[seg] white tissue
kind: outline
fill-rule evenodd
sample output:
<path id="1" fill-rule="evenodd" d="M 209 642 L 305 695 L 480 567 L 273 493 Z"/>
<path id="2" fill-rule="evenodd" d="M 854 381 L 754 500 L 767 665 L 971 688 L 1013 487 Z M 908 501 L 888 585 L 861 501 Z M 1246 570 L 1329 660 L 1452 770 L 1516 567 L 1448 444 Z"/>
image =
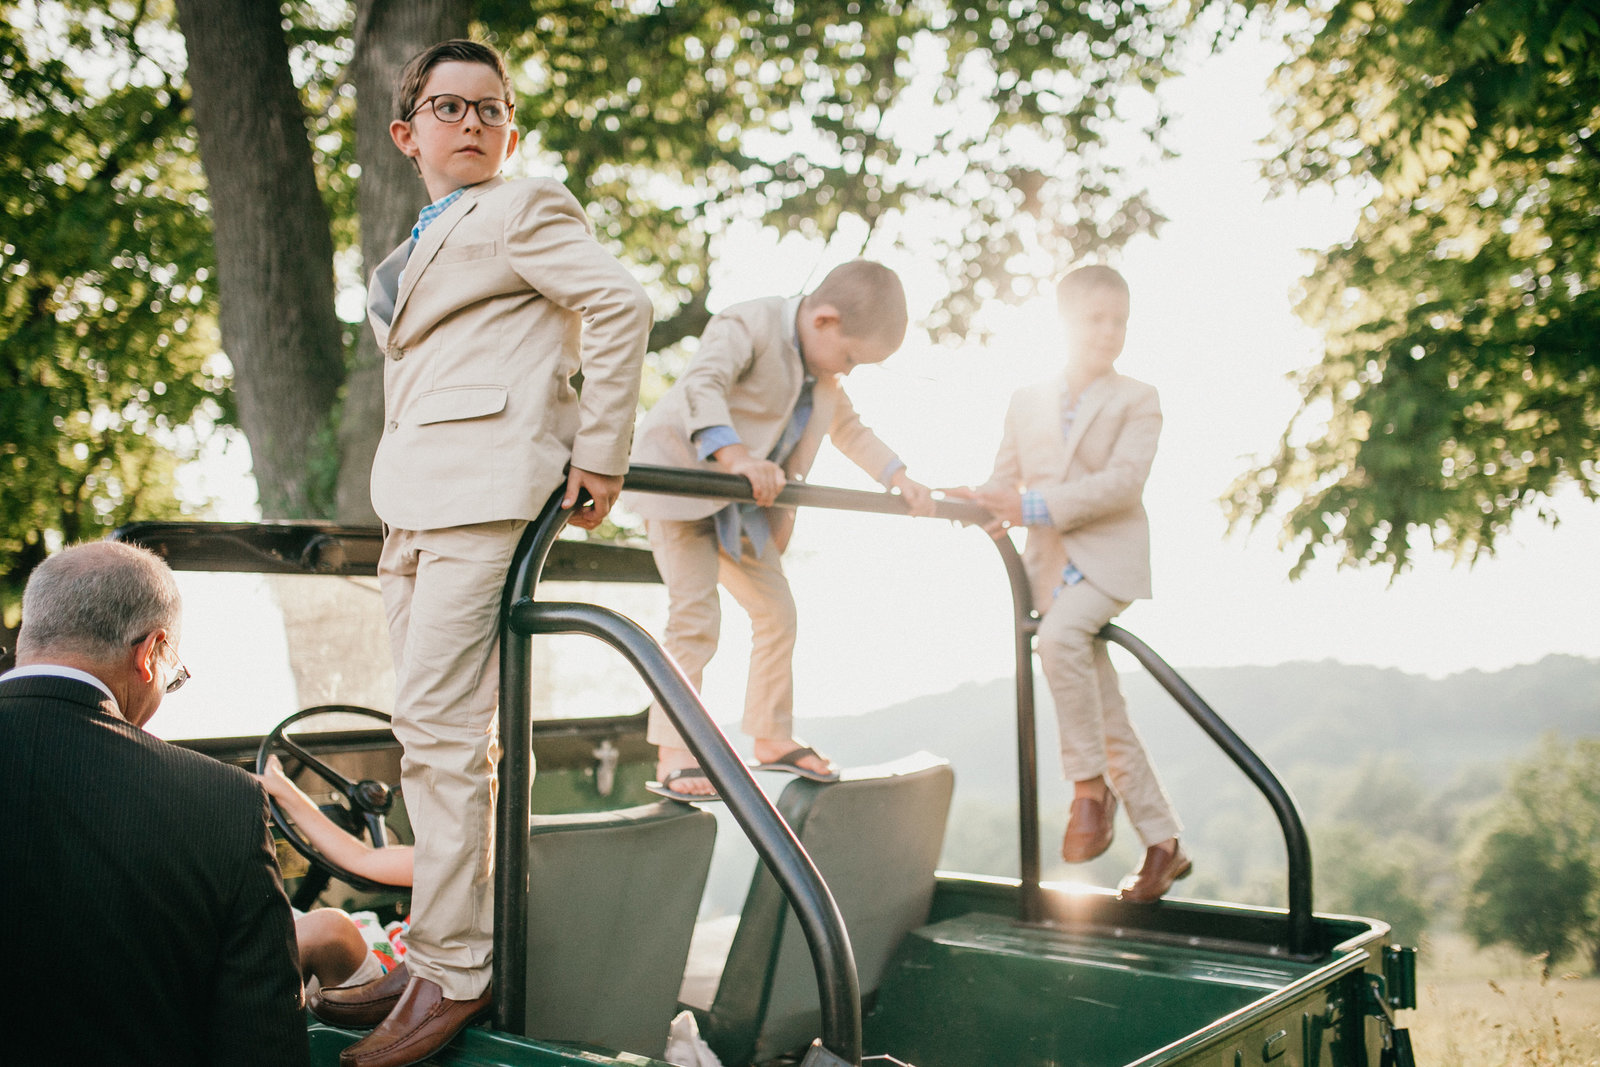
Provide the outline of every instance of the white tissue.
<path id="1" fill-rule="evenodd" d="M 723 1067 L 720 1060 L 700 1036 L 696 1020 L 692 1012 L 683 1010 L 672 1020 L 663 1059 L 677 1067 Z"/>

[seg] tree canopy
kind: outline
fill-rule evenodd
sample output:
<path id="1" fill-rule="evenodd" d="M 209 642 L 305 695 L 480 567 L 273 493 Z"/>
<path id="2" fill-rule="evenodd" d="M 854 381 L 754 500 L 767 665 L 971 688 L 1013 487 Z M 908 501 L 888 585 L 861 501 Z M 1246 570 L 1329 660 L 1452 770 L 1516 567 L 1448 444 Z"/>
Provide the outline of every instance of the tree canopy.
<path id="1" fill-rule="evenodd" d="M 498 45 L 510 58 L 527 145 L 516 166 L 561 178 L 587 206 L 602 238 L 649 286 L 658 305 L 654 352 L 696 335 L 706 320 L 711 266 L 740 221 L 852 244 L 846 253 L 901 254 L 938 267 L 946 286 L 926 324 L 940 338 L 961 337 L 986 300 L 1024 298 L 1068 261 L 1106 254 L 1161 222 L 1154 206 L 1103 152 L 1109 135 L 1137 111 L 1139 133 L 1158 146 L 1164 115 L 1128 105 L 1172 71 L 1167 60 L 1189 29 L 1184 5 L 1122 0 L 1087 6 L 1028 0 L 709 2 L 617 5 L 607 0 L 431 0 L 416 4 L 155 0 L 8 0 L 0 44 L 7 75 L 0 102 L 8 217 L 23 221 L 2 247 L 6 317 L 0 327 L 11 382 L 0 443 L 8 492 L 27 504 L 0 512 L 0 606 L 12 605 L 22 577 L 47 540 L 95 536 L 121 520 L 173 513 L 170 470 L 218 423 L 238 423 L 249 440 L 265 514 L 370 517 L 364 482 L 381 419 L 378 367 L 358 301 L 367 260 L 398 243 L 425 194 L 387 142 L 388 88 L 404 59 L 431 41 L 467 30 Z"/>
<path id="2" fill-rule="evenodd" d="M 1484 834 L 1467 866 L 1476 873 L 1465 896 L 1464 926 L 1482 945 L 1505 942 L 1525 952 L 1544 956 L 1545 970 L 1587 943 L 1600 966 L 1600 738 L 1565 742 L 1548 736 L 1531 759 L 1518 766 L 1491 814 Z"/>
<path id="3" fill-rule="evenodd" d="M 126 31 L 126 25 L 86 7 L 45 53 L 39 32 L 8 10 L 1 26 L 0 156 L 8 162 L 0 191 L 8 224 L 0 246 L 0 538 L 0 603 L 11 623 L 22 576 L 60 542 L 95 538 L 130 518 L 176 515 L 175 468 L 194 454 L 211 426 L 232 416 L 227 365 L 217 358 L 213 264 L 203 180 L 192 165 L 194 145 L 181 78 L 171 74 L 174 56 Z M 116 55 L 114 65 L 90 62 L 96 56 Z"/>
<path id="4" fill-rule="evenodd" d="M 1426 542 L 1476 559 L 1523 510 L 1553 521 L 1556 493 L 1599 494 L 1596 345 L 1600 274 L 1600 1 L 1369 0 L 1058 4 L 1043 0 L 692 2 L 616 6 L 608 0 L 423 0 L 410 4 L 256 0 L 0 0 L 0 138 L 9 152 L 3 190 L 12 227 L 0 248 L 0 333 L 8 378 L 0 429 L 0 607 L 11 620 L 21 578 L 49 544 L 180 510 L 171 474 L 218 425 L 239 424 L 250 441 L 264 513 L 370 518 L 365 481 L 381 418 L 380 363 L 359 318 L 364 265 L 399 241 L 425 194 L 387 142 L 387 88 L 406 56 L 441 36 L 470 31 L 501 46 L 511 60 L 526 143 L 516 168 L 558 176 L 586 203 L 602 237 L 648 285 L 657 303 L 654 373 L 671 374 L 672 348 L 704 326 L 713 266 L 744 222 L 851 246 L 831 251 L 913 259 L 943 277 L 927 326 L 938 339 L 963 338 L 987 300 L 1024 298 L 1070 261 L 1105 256 L 1161 222 L 1157 208 L 1105 149 L 1114 132 L 1160 149 L 1165 116 L 1147 95 L 1196 37 L 1196 10 L 1263 11 L 1296 30 L 1276 83 L 1284 101 L 1271 174 L 1283 189 L 1333 183 L 1371 197 L 1350 240 L 1320 254 L 1298 307 L 1327 336 L 1325 358 L 1299 378 L 1304 405 L 1273 454 L 1239 479 L 1224 501 L 1235 526 L 1278 517 L 1304 568 L 1316 555 L 1401 568 Z"/>
<path id="5" fill-rule="evenodd" d="M 1301 545 L 1296 574 L 1321 550 L 1342 564 L 1376 563 L 1403 570 L 1415 550 L 1432 545 L 1470 561 L 1488 552 L 1520 511 L 1554 522 L 1553 496 L 1565 489 L 1600 497 L 1600 59 L 1600 4 L 1592 0 L 1336 0 L 1327 4 L 1272 4 L 1285 17 L 1307 20 L 1275 82 L 1283 102 L 1270 174 L 1281 187 L 1340 186 L 1371 197 L 1350 239 L 1319 254 L 1299 300 L 1298 312 L 1325 335 L 1325 356 L 1298 379 L 1303 405 L 1272 456 L 1235 482 L 1224 502 L 1236 527 L 1280 515 L 1285 539 Z"/>

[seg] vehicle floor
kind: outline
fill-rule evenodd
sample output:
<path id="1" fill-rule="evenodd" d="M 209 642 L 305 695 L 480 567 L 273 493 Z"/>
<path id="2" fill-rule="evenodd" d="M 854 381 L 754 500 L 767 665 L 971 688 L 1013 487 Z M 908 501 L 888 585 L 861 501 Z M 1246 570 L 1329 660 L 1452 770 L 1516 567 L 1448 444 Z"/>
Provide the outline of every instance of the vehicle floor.
<path id="1" fill-rule="evenodd" d="M 1192 1033 L 1287 985 L 1313 968 L 1310 964 L 1287 959 L 1245 958 L 1212 948 L 1105 938 L 1043 925 L 1025 925 L 994 914 L 974 912 L 924 926 L 907 938 L 885 978 L 865 1023 L 865 1051 L 922 1067 L 966 1067 L 982 1063 L 1046 1067 L 1120 1067 Z"/>

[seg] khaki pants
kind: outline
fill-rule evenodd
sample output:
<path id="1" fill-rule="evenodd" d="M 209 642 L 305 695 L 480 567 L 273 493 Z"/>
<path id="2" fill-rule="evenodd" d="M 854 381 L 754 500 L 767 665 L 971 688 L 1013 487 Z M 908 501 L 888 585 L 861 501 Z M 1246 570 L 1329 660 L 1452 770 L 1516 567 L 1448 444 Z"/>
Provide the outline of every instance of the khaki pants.
<path id="1" fill-rule="evenodd" d="M 1106 596 L 1087 581 L 1061 586 L 1042 618 L 1037 637 L 1037 648 L 1056 707 L 1059 724 L 1063 770 L 1069 781 L 1084 781 L 1104 774 L 1122 802 L 1134 827 L 1147 847 L 1175 836 L 1182 826 L 1158 779 L 1142 743 L 1127 715 L 1126 705 L 1105 642 L 1094 637 L 1102 627 L 1129 605 Z"/>
<path id="2" fill-rule="evenodd" d="M 668 618 L 662 644 L 699 692 L 705 667 L 718 647 L 721 617 L 718 583 L 727 589 L 751 618 L 752 644 L 742 731 L 755 739 L 786 740 L 792 736 L 793 701 L 793 657 L 797 621 L 794 599 L 782 570 L 779 549 L 769 541 L 761 557 L 754 557 L 747 539 L 742 559 L 737 562 L 720 549 L 712 517 L 694 521 L 650 520 L 646 525 L 652 551 L 669 595 Z M 652 744 L 682 748 L 684 744 L 658 703 L 651 705 L 647 738 Z"/>
<path id="3" fill-rule="evenodd" d="M 409 971 L 437 983 L 450 1000 L 477 998 L 491 981 L 495 774 L 497 756 L 498 620 L 501 594 L 508 566 L 526 522 L 508 520 L 428 531 L 387 530 L 378 569 L 398 677 L 393 729 L 401 745 L 403 793 L 416 838 L 411 924 L 407 938 Z"/>

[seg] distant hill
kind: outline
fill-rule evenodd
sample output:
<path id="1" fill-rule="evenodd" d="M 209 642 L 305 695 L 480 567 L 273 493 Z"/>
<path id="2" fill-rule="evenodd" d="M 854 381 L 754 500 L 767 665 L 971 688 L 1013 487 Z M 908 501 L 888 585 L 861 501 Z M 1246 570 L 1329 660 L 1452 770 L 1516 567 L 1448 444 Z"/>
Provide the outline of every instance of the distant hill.
<path id="1" fill-rule="evenodd" d="M 1321 662 L 1297 662 L 1268 667 L 1201 668 L 1179 673 L 1287 783 L 1314 833 L 1320 821 L 1354 818 L 1372 827 L 1375 841 L 1424 825 L 1437 798 L 1447 793 L 1468 805 L 1496 794 L 1504 767 L 1526 753 L 1546 731 L 1569 737 L 1600 735 L 1600 660 L 1553 655 L 1533 665 L 1432 679 L 1395 670 Z M 1002 679 L 916 699 L 859 716 L 810 719 L 799 723 L 803 737 L 845 765 L 873 764 L 923 748 L 950 759 L 957 773 L 957 794 L 944 856 L 946 866 L 1014 875 L 1016 782 L 1013 682 Z M 1279 828 L 1264 800 L 1155 681 L 1141 671 L 1122 676 L 1130 711 L 1186 824 L 1185 842 L 1197 855 L 1197 875 L 1185 891 L 1238 894 L 1269 903 L 1281 903 L 1282 848 Z M 1070 797 L 1059 769 L 1054 711 L 1040 679 L 1038 685 L 1041 817 L 1046 875 L 1109 884 L 1136 865 L 1142 850 L 1124 820 L 1113 852 L 1089 867 L 1067 868 L 1052 859 Z"/>
<path id="2" fill-rule="evenodd" d="M 1554 655 L 1534 664 L 1492 672 L 1470 671 L 1439 679 L 1329 661 L 1180 671 L 1188 683 L 1280 776 L 1296 797 L 1317 849 L 1320 826 L 1337 819 L 1369 827 L 1375 847 L 1405 849 L 1396 839 L 1410 832 L 1437 832 L 1440 804 L 1473 806 L 1496 795 L 1503 771 L 1549 731 L 1565 737 L 1600 736 L 1600 660 Z M 1012 680 L 970 684 L 856 716 L 801 718 L 796 727 L 806 740 L 845 766 L 871 765 L 924 749 L 947 758 L 955 768 L 957 787 L 941 865 L 950 869 L 1013 876 L 1018 872 L 1016 837 L 1016 752 Z M 1267 803 L 1153 679 L 1141 671 L 1122 675 L 1130 712 L 1185 823 L 1184 843 L 1196 860 L 1196 875 L 1183 885 L 1182 894 L 1279 905 L 1286 901 L 1281 833 Z M 1041 679 L 1037 680 L 1041 823 L 1045 876 L 1111 885 L 1137 865 L 1143 850 L 1123 817 L 1111 852 L 1090 865 L 1069 868 L 1054 858 L 1070 797 L 1059 768 L 1054 711 Z M 738 910 L 755 857 L 731 823 L 720 832 L 707 903 L 712 912 Z M 768 788 L 782 788 L 782 776 L 764 776 Z"/>
<path id="3" fill-rule="evenodd" d="M 1437 788 L 1471 766 L 1501 764 L 1521 753 L 1545 731 L 1571 736 L 1600 735 L 1600 660 L 1554 655 L 1533 664 L 1492 672 L 1469 671 L 1437 680 L 1390 669 L 1321 662 L 1296 662 L 1267 667 L 1200 668 L 1179 672 L 1213 709 L 1283 775 L 1302 767 L 1354 766 L 1369 757 L 1397 756 L 1408 762 L 1420 782 Z M 806 738 L 845 763 L 872 763 L 921 747 L 952 758 L 967 782 L 978 788 L 1014 782 L 1014 688 L 1011 679 L 998 679 L 916 699 L 857 716 L 809 719 L 801 724 Z M 1131 715 L 1162 770 L 1176 773 L 1196 759 L 1195 746 L 1212 747 L 1159 685 L 1143 672 L 1122 675 Z M 1053 709 L 1041 679 L 1036 680 L 1041 752 L 1053 752 L 1056 741 Z"/>

